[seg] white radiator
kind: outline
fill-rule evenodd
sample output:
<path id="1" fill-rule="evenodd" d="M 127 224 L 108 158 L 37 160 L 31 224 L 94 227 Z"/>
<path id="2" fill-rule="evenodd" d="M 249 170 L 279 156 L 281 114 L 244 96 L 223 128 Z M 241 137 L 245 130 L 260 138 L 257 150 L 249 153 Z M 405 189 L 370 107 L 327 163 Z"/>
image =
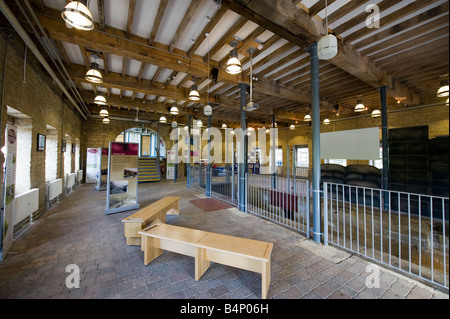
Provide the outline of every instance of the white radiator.
<path id="1" fill-rule="evenodd" d="M 72 188 L 75 184 L 75 173 L 70 173 L 72 174 L 68 174 L 66 180 L 66 184 L 67 182 L 66 187 L 68 188 Z"/>
<path id="2" fill-rule="evenodd" d="M 50 201 L 54 199 L 59 195 L 62 193 L 63 186 L 62 181 L 62 179 L 58 179 L 54 181 L 53 181 L 48 184 L 48 201 Z"/>
<path id="3" fill-rule="evenodd" d="M 77 173 L 77 182 L 81 183 L 83 176 L 83 170 L 78 170 Z"/>
<path id="4" fill-rule="evenodd" d="M 19 195 L 15 196 L 15 203 L 14 210 L 15 222 L 14 220 L 15 225 L 26 218 L 30 216 L 31 219 L 31 214 L 37 211 L 39 207 L 39 188 L 35 188 Z"/>

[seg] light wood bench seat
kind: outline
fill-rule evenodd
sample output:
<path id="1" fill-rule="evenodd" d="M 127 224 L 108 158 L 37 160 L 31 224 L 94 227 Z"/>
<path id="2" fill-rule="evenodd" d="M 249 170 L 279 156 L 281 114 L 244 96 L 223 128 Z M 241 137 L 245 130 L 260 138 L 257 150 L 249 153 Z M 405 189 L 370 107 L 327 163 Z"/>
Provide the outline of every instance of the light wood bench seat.
<path id="1" fill-rule="evenodd" d="M 272 243 L 232 236 L 219 234 L 166 224 L 162 224 L 147 230 L 138 231 L 142 236 L 142 248 L 144 252 L 144 264 L 147 265 L 159 256 L 166 250 L 193 257 L 195 258 L 195 280 L 199 280 L 205 272 L 210 267 L 210 262 L 214 262 L 255 272 L 261 273 L 262 277 L 262 298 L 266 299 L 270 282 L 270 275 L 271 253 L 273 247 Z"/>
<path id="2" fill-rule="evenodd" d="M 176 196 L 167 196 L 149 205 L 135 213 L 122 220 L 124 224 L 124 234 L 126 238 L 126 245 L 141 245 L 141 236 L 138 232 L 146 227 L 156 220 L 158 219 L 165 224 L 166 218 L 166 214 L 173 209 L 174 214 L 179 214 L 179 201 L 180 197 Z"/>

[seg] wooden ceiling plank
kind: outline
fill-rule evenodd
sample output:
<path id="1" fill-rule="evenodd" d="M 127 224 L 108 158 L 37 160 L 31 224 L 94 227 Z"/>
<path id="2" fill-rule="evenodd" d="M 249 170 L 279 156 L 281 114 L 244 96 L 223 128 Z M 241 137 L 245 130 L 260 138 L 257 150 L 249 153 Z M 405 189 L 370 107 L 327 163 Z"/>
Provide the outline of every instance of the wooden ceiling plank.
<path id="1" fill-rule="evenodd" d="M 99 19 L 99 29 L 102 31 L 104 31 L 106 27 L 105 20 L 105 11 L 104 0 L 97 0 L 98 11 Z"/>
<path id="2" fill-rule="evenodd" d="M 370 52 L 372 52 L 381 46 L 390 46 L 399 42 L 403 39 L 407 39 L 411 37 L 440 27 L 449 25 L 448 12 L 447 14 L 439 18 L 416 27 L 414 27 L 420 23 L 417 16 L 378 33 L 373 36 L 353 44 L 354 49 L 358 50 L 362 55 L 366 55 Z M 371 44 L 381 40 L 384 40 L 379 44 L 371 46 Z M 398 35 L 398 33 L 408 29 L 410 30 Z"/>
<path id="3" fill-rule="evenodd" d="M 341 34 L 347 30 L 365 21 L 367 18 L 368 13 L 364 10 L 362 10 L 359 14 L 334 28 L 333 31 L 336 35 L 340 35 Z M 386 0 L 378 4 L 377 5 L 380 13 L 381 12 L 385 12 L 386 10 L 402 1 L 403 0 L 390 0 L 386 1 Z"/>
<path id="4" fill-rule="evenodd" d="M 168 3 L 168 0 L 160 0 L 159 6 L 158 9 L 153 25 L 148 41 L 148 43 L 151 47 L 154 43 L 155 38 L 161 22 Z"/>
<path id="5" fill-rule="evenodd" d="M 263 43 L 262 44 L 262 49 L 258 49 L 255 56 L 252 58 L 254 58 L 258 55 L 263 53 L 266 50 L 270 48 L 270 47 L 281 39 L 280 37 L 274 34 L 272 37 Z M 250 56 L 248 55 L 241 59 L 241 64 L 244 65 L 250 60 Z"/>
<path id="6" fill-rule="evenodd" d="M 421 55 L 427 55 L 429 60 L 433 60 L 433 55 L 441 50 L 449 47 L 449 37 L 444 37 L 446 38 L 436 40 L 426 44 L 418 47 L 414 50 L 410 50 L 399 52 L 398 53 L 388 57 L 376 60 L 376 63 L 381 66 L 391 65 L 395 64 L 399 65 L 402 61 L 406 61 L 410 62 L 415 60 L 419 61 L 417 57 Z"/>
<path id="7" fill-rule="evenodd" d="M 61 41 L 54 41 L 56 46 L 60 53 L 62 58 L 65 65 L 70 67 L 71 63 L 71 61 Z"/>
<path id="8" fill-rule="evenodd" d="M 132 27 L 134 21 L 134 17 L 135 11 L 136 0 L 129 0 L 129 4 L 127 21 L 126 30 L 126 37 L 130 39 Z"/>
<path id="9" fill-rule="evenodd" d="M 242 15 L 249 17 L 254 22 L 264 26 L 269 30 L 281 36 L 285 35 L 288 29 L 291 35 L 287 39 L 291 41 L 292 36 L 298 38 L 291 43 L 298 43 L 305 39 L 309 39 L 306 45 L 319 40 L 322 35 L 328 33 L 318 19 L 310 17 L 304 10 L 291 6 L 287 2 L 277 3 L 269 0 L 251 1 L 247 7 L 237 2 L 240 0 L 222 0 L 222 4 Z M 393 81 L 392 77 L 387 73 L 380 69 L 365 57 L 356 52 L 349 43 L 344 43 L 338 40 L 338 53 L 334 58 L 329 60 L 329 62 L 371 85 L 377 88 L 382 86 L 386 86 Z M 395 89 L 389 88 L 387 93 L 392 96 L 396 96 L 400 93 L 408 92 L 408 98 L 405 102 L 410 105 L 416 105 L 420 103 L 419 97 L 408 88 L 396 85 Z M 329 16 L 332 20 L 342 15 L 345 15 L 342 7 Z M 347 10 L 358 6 L 354 3 L 362 4 L 357 1 L 353 1 L 343 7 Z M 278 33 L 280 28 L 285 29 L 285 32 Z M 273 24 L 277 24 L 278 28 L 273 27 Z M 301 47 L 305 47 L 304 43 Z"/>
<path id="10" fill-rule="evenodd" d="M 277 56 L 284 53 L 289 50 L 296 46 L 295 45 L 291 43 L 287 42 L 279 48 L 265 57 L 261 59 L 255 63 L 253 63 L 253 70 L 254 70 L 264 65 L 272 60 Z M 245 71 L 245 74 L 249 74 L 251 68 L 247 68 L 249 69 Z"/>
<path id="11" fill-rule="evenodd" d="M 288 61 L 295 59 L 300 55 L 304 52 L 303 51 L 302 49 L 299 49 L 288 55 L 282 59 L 276 62 L 265 68 L 264 69 L 264 70 L 258 72 L 258 77 L 262 77 L 271 72 L 281 67 Z"/>
<path id="12" fill-rule="evenodd" d="M 408 50 L 412 47 L 417 47 L 426 42 L 425 46 L 428 46 L 428 44 L 432 38 L 437 38 L 445 36 L 448 40 L 449 31 L 447 25 L 439 29 L 435 30 L 434 29 L 432 34 L 425 34 L 415 38 L 398 44 L 393 46 L 387 47 L 373 54 L 369 54 L 368 56 L 371 60 L 378 61 L 383 59 L 386 57 L 394 55 L 399 52 L 403 51 Z M 440 39 L 436 39 L 435 42 L 441 41 Z"/>
<path id="13" fill-rule="evenodd" d="M 386 16 L 381 16 L 379 22 L 381 26 L 390 24 L 430 5 L 439 0 L 431 0 L 429 1 L 416 1 Z M 448 9 L 448 0 L 447 2 L 418 15 L 418 20 L 423 21 L 430 18 L 449 10 Z M 366 28 L 362 28 L 346 36 L 344 40 L 347 42 L 352 42 L 359 38 L 366 36 L 369 34 L 374 32 L 374 29 Z"/>
<path id="14" fill-rule="evenodd" d="M 338 9 L 332 13 L 328 15 L 328 23 L 329 25 L 333 23 L 343 17 L 349 13 L 350 13 L 356 9 L 364 4 L 365 3 L 360 3 L 363 1 L 351 1 L 346 4 L 342 6 Z"/>
<path id="15" fill-rule="evenodd" d="M 200 1 L 192 0 L 182 20 L 177 29 L 173 38 L 170 43 L 169 47 L 169 51 L 172 52 L 176 43 L 181 37 L 186 28 L 190 22 L 196 11 L 200 3 Z"/>
<path id="16" fill-rule="evenodd" d="M 186 56 L 191 57 L 205 39 L 205 34 L 210 33 L 212 30 L 217 24 L 223 16 L 228 10 L 227 8 L 221 6 L 216 12 L 209 22 L 204 28 L 193 44 L 188 50 Z"/>
<path id="17" fill-rule="evenodd" d="M 325 8 L 325 2 L 323 1 L 319 1 L 317 2 L 309 8 L 308 12 L 310 16 L 314 16 L 316 15 Z M 328 0 L 328 1 L 327 5 L 330 6 L 336 0 Z"/>
<path id="18" fill-rule="evenodd" d="M 209 56 L 211 57 L 215 55 L 225 44 L 229 44 L 232 39 L 234 39 L 234 35 L 243 27 L 248 20 L 244 17 L 240 17 L 234 24 L 225 34 L 209 51 Z M 208 56 L 208 52 L 203 58 L 204 61 L 207 62 Z"/>

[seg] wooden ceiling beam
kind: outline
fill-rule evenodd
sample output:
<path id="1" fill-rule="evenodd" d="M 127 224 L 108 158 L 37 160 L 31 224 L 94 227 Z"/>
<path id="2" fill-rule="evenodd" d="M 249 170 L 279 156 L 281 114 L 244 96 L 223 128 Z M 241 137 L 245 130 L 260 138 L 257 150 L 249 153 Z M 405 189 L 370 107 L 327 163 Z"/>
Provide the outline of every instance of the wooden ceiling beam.
<path id="1" fill-rule="evenodd" d="M 243 0 L 222 0 L 222 5 L 249 19 L 271 31 L 304 48 L 310 44 L 316 42 L 324 35 L 328 32 L 325 28 L 320 20 L 314 17 L 310 17 L 306 11 L 297 7 L 288 1 L 279 2 L 275 3 L 270 0 L 253 1 L 249 3 L 243 4 Z M 408 88 L 401 85 L 389 86 L 395 81 L 389 74 L 380 69 L 366 57 L 360 54 L 348 43 L 344 43 L 338 40 L 338 55 L 328 61 L 374 87 L 388 86 L 388 94 L 392 96 L 398 96 L 402 94 L 408 98 L 404 102 L 410 105 L 415 105 L 420 103 L 419 97 Z M 356 6 L 357 1 L 353 1 L 329 16 L 333 19 L 340 17 L 344 13 L 343 8 L 346 8 L 346 12 Z"/>
<path id="2" fill-rule="evenodd" d="M 168 3 L 168 0 L 160 0 L 160 1 L 157 13 L 154 22 L 148 41 L 148 43 L 151 47 L 154 43 L 154 40 L 156 36 L 158 30 Z"/>
<path id="3" fill-rule="evenodd" d="M 187 52 L 187 56 L 190 57 L 192 56 L 204 40 L 205 39 L 205 35 L 206 33 L 210 33 L 220 20 L 227 11 L 229 9 L 225 9 L 227 8 L 221 6 L 214 15 L 209 22 L 202 31 L 197 39 L 196 39 L 194 43 Z"/>
<path id="4" fill-rule="evenodd" d="M 170 52 L 165 48 L 148 46 L 146 39 L 132 34 L 128 40 L 126 37 L 125 31 L 106 26 L 105 31 L 101 32 L 96 29 L 89 32 L 83 32 L 73 29 L 68 29 L 63 22 L 58 11 L 53 9 L 48 9 L 45 15 L 37 13 L 37 16 L 43 28 L 47 30 L 50 37 L 56 40 L 77 44 L 81 47 L 92 48 L 104 54 L 110 53 L 130 59 L 150 64 L 195 76 L 200 78 L 209 73 L 208 64 L 198 59 L 199 57 L 189 58 L 185 56 L 185 52 L 179 51 Z M 283 99 L 287 99 L 301 103 L 310 103 L 310 96 L 283 86 L 277 83 L 259 80 L 257 88 L 261 93 L 275 96 Z M 241 83 L 249 84 L 249 78 L 242 74 L 238 75 L 231 75 L 220 69 L 217 82 L 222 82 L 235 85 Z M 130 77 L 126 76 L 121 82 L 125 82 Z M 149 93 L 147 89 L 141 89 L 145 93 Z M 240 18 L 239 21 L 246 21 L 246 18 Z M 122 88 L 127 90 L 134 91 L 132 88 Z M 211 63 L 210 67 L 218 66 Z M 111 76 L 114 72 L 109 72 Z M 239 22 L 238 25 L 244 22 Z M 179 97 L 173 97 L 179 99 Z"/>
<path id="5" fill-rule="evenodd" d="M 191 2 L 183 18 L 180 23 L 176 32 L 173 38 L 170 43 L 169 47 L 169 51 L 172 52 L 176 43 L 181 37 L 186 28 L 194 15 L 200 3 L 200 1 L 194 1 L 196 0 L 192 1 Z"/>

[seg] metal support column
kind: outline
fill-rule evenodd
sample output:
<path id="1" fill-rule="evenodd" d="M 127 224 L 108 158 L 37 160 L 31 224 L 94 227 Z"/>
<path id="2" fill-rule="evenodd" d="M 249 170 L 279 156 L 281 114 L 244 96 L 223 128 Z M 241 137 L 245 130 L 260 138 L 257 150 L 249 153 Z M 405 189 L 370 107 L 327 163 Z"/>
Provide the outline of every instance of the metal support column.
<path id="1" fill-rule="evenodd" d="M 175 155 L 174 172 L 174 183 L 176 183 L 178 178 L 178 171 L 179 167 L 178 162 L 178 152 L 179 134 L 179 127 L 175 128 L 177 137 L 176 138 L 175 142 L 177 146 L 175 150 Z"/>
<path id="2" fill-rule="evenodd" d="M 382 147 L 383 167 L 382 174 L 383 180 L 382 187 L 385 191 L 389 189 L 389 182 L 388 178 L 389 166 L 388 140 L 388 133 L 387 112 L 386 91 L 387 87 L 385 86 L 380 87 L 381 110 L 382 116 Z M 384 198 L 384 208 L 387 209 L 389 208 L 389 196 L 388 192 L 384 192 L 383 196 Z"/>
<path id="3" fill-rule="evenodd" d="M 206 177 L 206 195 L 207 197 L 211 197 L 211 166 L 212 168 L 211 161 L 211 124 L 212 118 L 211 120 L 211 115 L 208 115 L 207 125 L 208 135 L 208 153 L 207 158 Z"/>
<path id="4" fill-rule="evenodd" d="M 277 170 L 276 159 L 276 145 L 275 141 L 276 117 L 274 113 L 272 115 L 272 127 L 274 132 L 273 132 L 272 136 L 273 136 L 271 148 L 272 148 L 272 154 L 271 152 L 272 162 L 272 188 L 275 189 L 276 187 L 276 174 Z"/>
<path id="5" fill-rule="evenodd" d="M 157 127 L 156 140 L 156 152 L 157 166 L 157 170 L 159 175 L 159 179 L 161 180 L 163 176 L 162 177 L 161 171 L 160 154 L 160 126 L 158 123 Z"/>
<path id="6" fill-rule="evenodd" d="M 239 157 L 239 168 L 240 166 L 239 173 L 239 209 L 242 213 L 246 211 L 245 193 L 245 187 L 246 183 L 245 182 L 247 167 L 247 146 L 248 140 L 246 134 L 245 135 L 246 129 L 246 113 L 244 108 L 246 104 L 246 98 L 247 84 L 240 84 L 241 92 L 241 110 L 240 119 L 242 132 L 242 136 L 240 144 Z"/>
<path id="7" fill-rule="evenodd" d="M 186 160 L 187 180 L 187 189 L 191 188 L 190 187 L 190 172 L 191 154 L 191 142 L 190 144 L 191 138 L 191 133 L 192 115 L 190 114 L 188 114 L 188 152 Z"/>
<path id="8" fill-rule="evenodd" d="M 312 119 L 312 184 L 313 206 L 313 240 L 319 244 L 321 241 L 321 213 L 320 190 L 320 177 L 321 173 L 320 152 L 320 113 L 319 106 L 320 108 L 319 93 L 319 61 L 317 53 L 317 43 L 314 43 L 305 50 L 310 53 L 311 59 L 310 63 L 311 85 L 311 97 Z"/>

